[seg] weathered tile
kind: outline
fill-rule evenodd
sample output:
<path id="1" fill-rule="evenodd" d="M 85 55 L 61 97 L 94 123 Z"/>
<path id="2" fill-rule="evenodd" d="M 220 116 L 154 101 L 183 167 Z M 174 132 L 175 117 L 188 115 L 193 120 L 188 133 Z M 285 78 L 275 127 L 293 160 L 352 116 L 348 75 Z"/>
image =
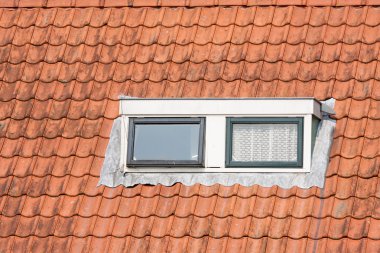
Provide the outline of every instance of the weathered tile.
<path id="1" fill-rule="evenodd" d="M 3 249 L 61 252 L 69 245 L 71 251 L 116 251 L 174 252 L 198 249 L 203 252 L 219 252 L 257 251 L 276 252 L 317 250 L 357 252 L 376 250 L 379 212 L 378 189 L 379 94 L 378 89 L 378 31 L 380 23 L 377 8 L 369 6 L 323 7 L 307 6 L 297 0 L 276 6 L 275 2 L 217 1 L 212 5 L 236 4 L 242 7 L 195 6 L 206 4 L 195 1 L 162 2 L 144 2 L 153 5 L 190 5 L 194 7 L 160 8 L 44 8 L 0 9 L 2 36 L 0 102 L 1 136 L 7 137 L 0 140 L 1 226 L 0 236 L 8 240 Z M 337 122 L 325 188 L 292 189 L 216 185 L 211 187 L 175 185 L 171 187 L 138 186 L 127 188 L 120 186 L 115 189 L 96 187 L 113 120 L 118 116 L 118 99 L 121 94 L 142 97 L 315 97 L 322 100 L 334 97 Z"/>

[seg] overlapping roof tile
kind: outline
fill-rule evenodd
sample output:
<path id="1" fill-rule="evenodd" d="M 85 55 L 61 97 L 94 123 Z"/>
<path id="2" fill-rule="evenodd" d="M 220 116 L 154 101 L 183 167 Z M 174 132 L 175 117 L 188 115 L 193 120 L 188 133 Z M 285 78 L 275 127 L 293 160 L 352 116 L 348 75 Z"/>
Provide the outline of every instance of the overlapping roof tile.
<path id="1" fill-rule="evenodd" d="M 209 1 L 130 1 L 128 8 L 123 1 L 54 1 L 21 0 L 0 3 L 0 62 L 0 251 L 67 252 L 378 252 L 380 248 L 380 183 L 379 179 L 380 97 L 380 4 L 375 1 L 276 1 L 242 1 L 229 0 Z M 322 100 L 334 97 L 337 123 L 325 188 L 313 187 L 309 189 L 234 185 L 230 187 L 176 184 L 170 187 L 142 185 L 112 188 L 97 185 L 113 121 L 118 115 L 118 98 L 121 94 L 140 97 L 313 97 Z"/>

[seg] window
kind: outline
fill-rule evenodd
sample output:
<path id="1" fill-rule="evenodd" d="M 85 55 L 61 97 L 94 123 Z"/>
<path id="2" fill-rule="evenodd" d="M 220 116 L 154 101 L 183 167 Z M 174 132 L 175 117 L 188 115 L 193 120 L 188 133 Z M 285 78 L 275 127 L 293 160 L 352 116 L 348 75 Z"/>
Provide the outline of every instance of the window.
<path id="1" fill-rule="evenodd" d="M 121 135 L 121 160 L 126 172 L 224 172 L 228 173 L 241 172 L 310 172 L 312 150 L 318 122 L 321 117 L 321 104 L 313 98 L 280 98 L 270 99 L 266 98 L 252 99 L 148 99 L 126 98 L 121 101 L 122 128 Z"/>
<path id="2" fill-rule="evenodd" d="M 289 118 L 263 118 L 259 117 L 255 118 L 242 118 L 227 118 L 226 155 L 226 167 L 275 167 L 279 168 L 284 167 L 302 167 L 303 161 L 303 118 L 299 117 Z"/>
<path id="3" fill-rule="evenodd" d="M 127 164 L 132 167 L 143 166 L 165 166 L 169 167 L 188 166 L 203 166 L 204 127 L 204 118 L 129 118 L 129 134 L 128 139 L 131 140 L 128 144 L 128 157 Z"/>

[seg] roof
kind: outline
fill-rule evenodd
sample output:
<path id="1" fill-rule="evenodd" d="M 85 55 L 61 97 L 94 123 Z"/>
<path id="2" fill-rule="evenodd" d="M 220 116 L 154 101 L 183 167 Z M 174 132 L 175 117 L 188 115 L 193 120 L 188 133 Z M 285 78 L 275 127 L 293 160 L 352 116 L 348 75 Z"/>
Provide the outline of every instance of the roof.
<path id="1" fill-rule="evenodd" d="M 352 0 L 348 1 L 344 0 L 208 0 L 204 1 L 198 0 L 127 0 L 129 1 L 121 0 L 15 0 L 11 1 L 3 1 L 0 3 L 0 7 L 16 8 L 17 7 L 77 7 L 81 8 L 86 7 L 191 7 L 214 6 L 268 6 L 272 5 L 283 6 L 295 5 L 304 6 L 358 6 L 371 5 L 375 6 L 379 5 L 379 0 Z"/>
<path id="2" fill-rule="evenodd" d="M 376 1 L 326 1 L 322 0 L 296 1 L 265 1 L 221 0 L 202 8 L 203 1 L 141 1 L 145 7 L 135 7 L 139 1 L 135 0 L 132 7 L 79 8 L 79 2 L 85 6 L 125 3 L 116 0 L 60 1 L 16 0 L 1 2 L 0 21 L 0 251 L 67 252 L 264 252 L 380 252 L 380 193 L 379 164 L 380 144 L 380 3 Z M 118 98 L 120 94 L 139 97 L 314 97 L 319 100 L 334 98 L 337 123 L 325 187 L 307 189 L 234 185 L 230 187 L 175 184 L 171 187 L 142 185 L 112 188 L 97 185 L 113 121 L 118 115 Z M 63 8 L 54 7 L 58 2 L 70 6 Z M 28 5 L 36 8 L 5 8 Z M 147 3 L 162 4 L 158 8 Z M 46 4 L 51 8 L 37 8 Z M 183 6 L 174 9 L 168 5 Z"/>

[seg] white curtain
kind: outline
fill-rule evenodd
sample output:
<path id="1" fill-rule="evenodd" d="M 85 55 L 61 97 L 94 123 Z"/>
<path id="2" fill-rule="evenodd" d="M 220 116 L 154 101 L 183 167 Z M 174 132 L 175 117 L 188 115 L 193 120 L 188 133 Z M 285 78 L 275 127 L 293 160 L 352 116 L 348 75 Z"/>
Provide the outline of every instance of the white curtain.
<path id="1" fill-rule="evenodd" d="M 297 161 L 297 124 L 233 124 L 232 149 L 232 160 L 235 161 L 251 162 L 262 161 L 285 161 L 283 162 Z"/>

